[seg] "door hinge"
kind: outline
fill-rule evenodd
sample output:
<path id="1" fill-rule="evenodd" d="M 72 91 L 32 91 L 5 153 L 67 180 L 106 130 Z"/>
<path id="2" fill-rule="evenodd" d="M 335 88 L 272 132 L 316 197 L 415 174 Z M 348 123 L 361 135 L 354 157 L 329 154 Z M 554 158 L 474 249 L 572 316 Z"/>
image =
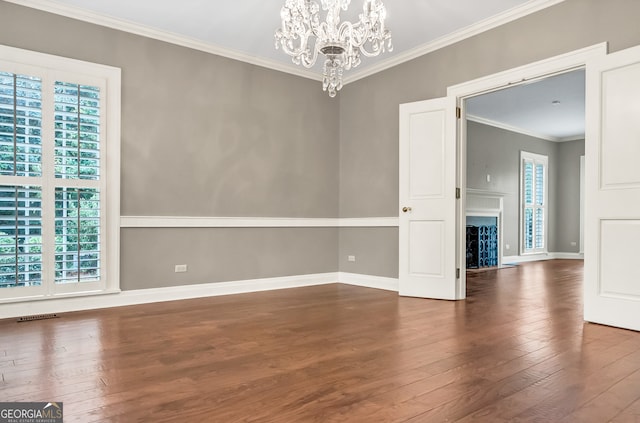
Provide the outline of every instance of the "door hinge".
<path id="1" fill-rule="evenodd" d="M 459 119 L 461 118 L 461 109 L 460 107 L 456 107 L 456 118 Z"/>
<path id="2" fill-rule="evenodd" d="M 456 188 L 456 192 L 455 193 L 456 199 L 460 199 L 461 197 L 461 192 L 460 188 Z"/>
<path id="3" fill-rule="evenodd" d="M 460 268 L 456 268 L 456 279 L 460 279 Z"/>

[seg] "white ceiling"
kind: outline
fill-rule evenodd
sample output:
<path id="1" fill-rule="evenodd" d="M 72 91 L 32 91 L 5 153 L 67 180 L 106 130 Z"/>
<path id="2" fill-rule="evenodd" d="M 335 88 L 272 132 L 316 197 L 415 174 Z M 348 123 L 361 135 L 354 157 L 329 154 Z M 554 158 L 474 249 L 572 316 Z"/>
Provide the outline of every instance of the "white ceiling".
<path id="1" fill-rule="evenodd" d="M 286 0 L 39 0 L 6 0 L 12 2 L 143 34 L 188 45 L 297 74 L 301 73 L 300 67 L 293 64 L 290 57 L 274 47 L 274 32 L 280 25 L 280 9 Z M 558 3 L 562 0 L 383 0 L 388 12 L 387 25 L 391 32 L 395 51 L 375 58 L 363 58 L 363 63 L 344 77 L 347 82 L 355 76 L 365 76 L 371 72 L 423 54 L 434 49 Z M 362 0 L 353 0 L 348 11 L 343 13 L 342 19 L 354 20 L 362 9 Z M 319 69 L 305 74 L 302 68 L 304 76 L 319 78 Z"/>
<path id="2" fill-rule="evenodd" d="M 280 24 L 280 9 L 286 0 L 5 0 L 15 3 L 187 46 L 314 79 L 320 79 L 320 63 L 315 69 L 307 70 L 293 64 L 289 56 L 274 47 L 274 31 Z M 364 58 L 361 66 L 344 74 L 347 83 L 398 64 L 473 35 L 561 2 L 565 0 L 383 0 L 388 12 L 387 26 L 392 34 L 394 50 L 375 58 Z M 553 138 L 564 139 L 578 135 L 577 113 L 579 93 L 571 91 L 565 81 L 548 87 L 540 85 L 534 91 L 533 86 L 524 86 L 469 101 L 471 113 L 482 119 L 487 119 Z M 343 13 L 342 19 L 354 20 L 361 10 L 362 0 L 353 0 L 348 11 Z M 545 107 L 552 97 L 562 101 L 562 105 L 551 110 Z M 558 117 L 570 108 L 572 113 Z M 580 87 L 584 97 L 584 81 Z"/>
<path id="3" fill-rule="evenodd" d="M 471 120 L 490 124 L 552 141 L 564 141 L 584 138 L 585 126 L 585 70 L 577 70 L 572 72 L 562 74 L 500 90 L 468 99 L 465 104 L 467 116 Z"/>

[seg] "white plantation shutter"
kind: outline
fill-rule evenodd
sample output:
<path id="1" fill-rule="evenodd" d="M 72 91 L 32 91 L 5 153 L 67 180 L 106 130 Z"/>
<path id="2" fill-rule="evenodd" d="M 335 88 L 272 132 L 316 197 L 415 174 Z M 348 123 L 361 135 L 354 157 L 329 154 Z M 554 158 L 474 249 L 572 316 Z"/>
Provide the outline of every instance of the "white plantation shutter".
<path id="1" fill-rule="evenodd" d="M 42 95 L 40 78 L 0 71 L 0 175 L 17 176 L 41 176 L 41 158 L 42 152 L 41 141 L 42 109 L 41 111 Z"/>
<path id="2" fill-rule="evenodd" d="M 101 259 L 100 254 L 100 209 L 101 209 L 99 192 L 93 189 L 65 188 L 57 187 L 55 193 L 55 224 L 56 232 L 55 279 L 56 283 L 82 282 L 99 280 Z"/>
<path id="3" fill-rule="evenodd" d="M 42 286 L 42 199 L 40 187 L 18 186 L 10 186 L 2 185 L 0 189 L 0 287 L 27 286 Z"/>
<path id="4" fill-rule="evenodd" d="M 533 164 L 530 160 L 524 159 L 523 167 L 524 165 L 524 244 L 525 250 L 529 250 L 533 249 L 533 236 L 534 232 L 533 215 L 533 195 L 534 187 L 533 168 Z"/>
<path id="5" fill-rule="evenodd" d="M 101 221 L 100 184 L 101 171 L 100 156 L 101 143 L 100 134 L 101 125 L 100 114 L 100 88 L 92 86 L 60 81 L 56 81 L 54 101 L 55 131 L 55 178 L 70 180 L 71 186 L 55 187 L 55 283 L 79 283 L 100 280 L 101 251 L 100 244 Z"/>
<path id="6" fill-rule="evenodd" d="M 522 211 L 521 234 L 522 253 L 540 253 L 546 251 L 546 214 L 547 182 L 546 180 L 548 160 L 547 156 L 525 152 L 521 152 L 521 199 Z"/>
<path id="7" fill-rule="evenodd" d="M 98 180 L 100 175 L 100 91 L 99 87 L 85 86 L 57 81 L 55 81 L 55 178 Z"/>
<path id="8" fill-rule="evenodd" d="M 24 181 L 25 185 L 0 185 L 0 288 L 11 287 L 42 286 L 42 195 L 41 186 L 27 186 L 28 179 L 40 177 L 42 169 L 42 145 L 41 141 L 42 121 L 42 83 L 38 77 L 0 71 L 0 176 L 7 182 Z"/>
<path id="9" fill-rule="evenodd" d="M 0 46 L 0 99 L 0 298 L 5 300 L 71 294 L 92 293 L 117 290 L 119 238 L 119 168 L 119 134 L 119 70 Z M 25 57 L 50 63 L 40 66 L 3 60 L 5 55 L 11 57 Z M 108 119 L 108 113 L 115 114 L 116 123 Z M 108 101 L 110 95 L 116 98 L 118 105 Z M 112 168 L 106 167 L 108 154 Z M 74 72 L 78 66 L 82 71 Z"/>
<path id="10" fill-rule="evenodd" d="M 535 187 L 536 196 L 535 207 L 535 249 L 544 249 L 545 245 L 544 234 L 544 208 L 546 207 L 545 200 L 546 183 L 545 178 L 545 170 L 546 164 L 536 163 L 535 182 L 536 180 Z"/>

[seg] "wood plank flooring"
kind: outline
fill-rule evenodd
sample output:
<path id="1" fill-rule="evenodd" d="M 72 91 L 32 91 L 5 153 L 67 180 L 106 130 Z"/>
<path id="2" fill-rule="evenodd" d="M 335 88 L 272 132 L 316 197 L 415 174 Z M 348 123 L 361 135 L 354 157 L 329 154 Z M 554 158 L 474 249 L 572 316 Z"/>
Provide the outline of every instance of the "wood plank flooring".
<path id="1" fill-rule="evenodd" d="M 0 321 L 0 401 L 63 401 L 66 422 L 414 422 L 640 422 L 640 333 L 582 322 L 582 261 L 560 260 L 522 264 L 517 267 L 469 274 L 467 300 L 456 302 L 400 298 L 396 293 L 339 284 L 66 314 L 57 319 L 21 323 Z"/>

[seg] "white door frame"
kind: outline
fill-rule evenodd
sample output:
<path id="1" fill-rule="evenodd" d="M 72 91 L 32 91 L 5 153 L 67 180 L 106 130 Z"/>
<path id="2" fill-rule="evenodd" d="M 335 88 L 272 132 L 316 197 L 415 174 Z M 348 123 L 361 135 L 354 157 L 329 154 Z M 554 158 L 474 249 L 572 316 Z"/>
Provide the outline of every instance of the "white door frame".
<path id="1" fill-rule="evenodd" d="M 466 190 L 467 135 L 466 126 L 466 116 L 464 104 L 464 99 L 512 86 L 536 80 L 586 67 L 588 59 L 607 55 L 609 45 L 605 42 L 540 61 L 449 87 L 447 91 L 447 97 L 456 97 L 456 102 L 461 111 L 458 123 L 457 152 L 457 185 L 463 194 L 457 204 L 457 265 L 461 269 L 458 287 L 457 298 L 464 299 L 466 294 L 465 229 L 466 224 L 465 219 L 466 200 L 464 194 Z"/>

